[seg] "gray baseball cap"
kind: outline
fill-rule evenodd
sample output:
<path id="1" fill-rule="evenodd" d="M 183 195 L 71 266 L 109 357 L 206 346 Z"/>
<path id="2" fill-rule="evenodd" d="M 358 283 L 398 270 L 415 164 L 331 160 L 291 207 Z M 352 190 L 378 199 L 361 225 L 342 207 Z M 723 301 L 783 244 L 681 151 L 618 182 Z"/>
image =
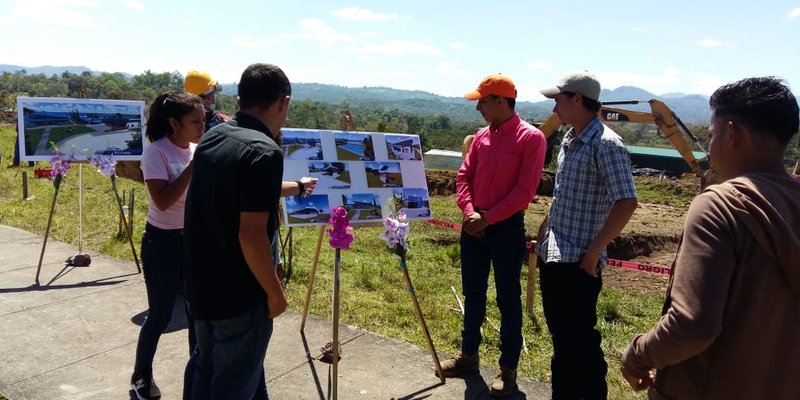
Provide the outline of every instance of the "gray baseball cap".
<path id="1" fill-rule="evenodd" d="M 569 92 L 579 93 L 583 96 L 599 102 L 601 87 L 599 81 L 590 73 L 586 71 L 569 73 L 565 76 L 554 86 L 540 90 L 541 94 L 548 98 L 554 98 L 558 93 Z"/>

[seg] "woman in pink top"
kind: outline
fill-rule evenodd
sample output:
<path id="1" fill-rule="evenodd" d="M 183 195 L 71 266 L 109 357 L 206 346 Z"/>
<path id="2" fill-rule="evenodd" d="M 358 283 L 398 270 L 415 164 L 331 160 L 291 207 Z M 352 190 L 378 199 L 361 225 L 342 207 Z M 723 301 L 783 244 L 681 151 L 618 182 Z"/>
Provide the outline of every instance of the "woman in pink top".
<path id="1" fill-rule="evenodd" d="M 201 97 L 184 92 L 172 91 L 157 96 L 149 108 L 146 134 L 150 144 L 145 147 L 141 160 L 141 167 L 148 192 L 148 213 L 145 231 L 142 238 L 141 251 L 149 310 L 138 339 L 134 371 L 131 378 L 131 387 L 138 400 L 160 398 L 160 392 L 152 377 L 152 364 L 159 339 L 169 323 L 177 294 L 182 291 L 182 278 L 185 258 L 182 232 L 185 198 L 192 171 L 192 158 L 196 145 L 205 129 L 204 112 Z M 190 352 L 194 346 L 193 322 L 188 312 Z"/>

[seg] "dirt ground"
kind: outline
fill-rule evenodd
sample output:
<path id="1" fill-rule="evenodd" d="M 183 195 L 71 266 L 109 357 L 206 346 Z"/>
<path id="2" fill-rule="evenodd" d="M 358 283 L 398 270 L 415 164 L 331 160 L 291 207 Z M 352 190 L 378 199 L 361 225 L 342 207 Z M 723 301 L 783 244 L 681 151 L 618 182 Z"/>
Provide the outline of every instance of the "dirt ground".
<path id="1" fill-rule="evenodd" d="M 639 207 L 621 235 L 608 246 L 608 253 L 610 258 L 669 267 L 674 259 L 684 220 L 686 208 L 660 204 L 640 203 Z M 609 285 L 630 291 L 637 291 L 649 294 L 663 294 L 668 284 L 668 276 L 658 274 L 608 267 L 604 272 L 604 285 Z M 437 196 L 448 196 L 454 194 L 454 171 L 426 171 L 430 194 Z M 550 207 L 551 198 L 540 193 L 537 199 L 529 208 L 526 214 L 526 229 L 531 233 Z M 546 191 L 552 183 L 552 176 L 546 176 L 538 191 Z M 552 194 L 552 187 L 548 189 Z"/>

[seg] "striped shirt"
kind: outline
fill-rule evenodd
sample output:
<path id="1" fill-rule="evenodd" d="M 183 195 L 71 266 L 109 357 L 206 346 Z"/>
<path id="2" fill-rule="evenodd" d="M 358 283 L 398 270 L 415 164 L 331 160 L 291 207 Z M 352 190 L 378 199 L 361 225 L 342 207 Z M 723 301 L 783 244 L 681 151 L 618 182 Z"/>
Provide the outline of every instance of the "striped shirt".
<path id="1" fill-rule="evenodd" d="M 636 197 L 627 150 L 620 137 L 611 129 L 601 123 L 596 116 L 576 139 L 572 128 L 564 137 L 558 156 L 558 168 L 555 180 L 555 187 L 545 235 L 537 245 L 537 252 L 545 262 L 579 262 L 606 221 L 610 208 L 616 201 Z M 604 248 L 600 256 L 601 265 L 605 264 L 607 257 Z"/>

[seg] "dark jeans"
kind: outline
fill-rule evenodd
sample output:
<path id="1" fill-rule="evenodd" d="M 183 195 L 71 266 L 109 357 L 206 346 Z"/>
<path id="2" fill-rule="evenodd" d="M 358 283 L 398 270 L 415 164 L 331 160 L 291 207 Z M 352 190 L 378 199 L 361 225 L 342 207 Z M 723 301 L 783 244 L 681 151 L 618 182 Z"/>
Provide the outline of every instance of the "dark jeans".
<path id="1" fill-rule="evenodd" d="M 465 300 L 465 308 L 464 325 L 462 331 L 462 353 L 469 355 L 477 354 L 482 340 L 480 330 L 486 315 L 488 280 L 491 265 L 494 271 L 497 305 L 501 314 L 500 337 L 500 365 L 512 369 L 517 367 L 522 346 L 522 311 L 520 278 L 521 268 L 527 254 L 522 212 L 507 219 L 488 226 L 482 238 L 472 236 L 461 230 L 461 258 L 462 290 Z"/>
<path id="2" fill-rule="evenodd" d="M 152 376 L 152 364 L 160 337 L 171 320 L 173 309 L 178 293 L 182 293 L 184 263 L 185 258 L 183 237 L 180 230 L 163 230 L 147 224 L 142 238 L 141 253 L 149 309 L 144 323 L 140 331 L 136 352 L 134 371 L 146 376 Z M 186 315 L 189 326 L 189 348 L 193 348 L 195 340 L 194 324 L 191 316 L 186 306 Z"/>
<path id="3" fill-rule="evenodd" d="M 195 321 L 198 344 L 186 366 L 184 382 L 191 382 L 191 389 L 184 387 L 184 399 L 221 400 L 250 400 L 256 398 L 267 398 L 263 365 L 268 345 L 273 329 L 273 320 L 268 317 L 265 303 L 244 314 L 233 318 L 207 321 Z"/>
<path id="4" fill-rule="evenodd" d="M 553 399 L 607 399 L 606 373 L 607 367 L 601 347 L 601 335 L 595 328 L 597 321 L 596 307 L 602 284 L 602 277 L 594 278 L 584 272 L 580 267 L 580 262 L 568 263 L 545 263 L 541 258 L 537 261 L 540 268 L 540 282 L 544 313 L 552 339 L 554 351 L 551 363 Z"/>

